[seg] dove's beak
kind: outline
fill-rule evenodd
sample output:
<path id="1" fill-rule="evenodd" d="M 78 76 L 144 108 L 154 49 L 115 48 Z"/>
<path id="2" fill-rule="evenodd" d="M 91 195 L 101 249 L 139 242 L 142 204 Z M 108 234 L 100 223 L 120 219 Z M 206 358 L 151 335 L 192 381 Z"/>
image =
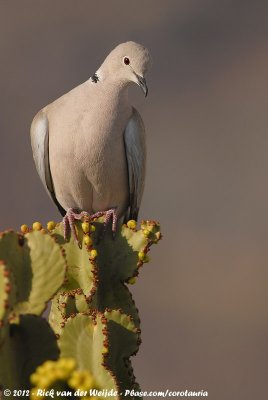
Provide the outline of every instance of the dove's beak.
<path id="1" fill-rule="evenodd" d="M 144 93 L 145 97 L 146 97 L 148 93 L 148 89 L 145 78 L 137 74 L 135 74 L 137 79 L 137 83 L 141 88 Z"/>

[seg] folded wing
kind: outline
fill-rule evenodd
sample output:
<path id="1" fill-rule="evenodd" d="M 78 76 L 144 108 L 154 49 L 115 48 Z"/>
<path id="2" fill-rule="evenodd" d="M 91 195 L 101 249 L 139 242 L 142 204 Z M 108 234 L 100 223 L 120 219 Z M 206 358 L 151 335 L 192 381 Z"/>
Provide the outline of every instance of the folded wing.
<path id="1" fill-rule="evenodd" d="M 33 156 L 38 174 L 45 188 L 56 205 L 63 217 L 65 215 L 65 211 L 58 201 L 55 194 L 50 168 L 49 161 L 49 127 L 48 120 L 44 112 L 40 111 L 35 117 L 32 123 L 31 128 L 31 141 Z"/>
<path id="2" fill-rule="evenodd" d="M 144 186 L 145 177 L 146 155 L 145 130 L 142 120 L 137 110 L 133 108 L 133 113 L 129 121 L 125 130 L 124 136 L 126 155 L 128 168 L 129 188 L 129 208 L 125 220 L 132 219 L 137 220 L 142 197 Z"/>

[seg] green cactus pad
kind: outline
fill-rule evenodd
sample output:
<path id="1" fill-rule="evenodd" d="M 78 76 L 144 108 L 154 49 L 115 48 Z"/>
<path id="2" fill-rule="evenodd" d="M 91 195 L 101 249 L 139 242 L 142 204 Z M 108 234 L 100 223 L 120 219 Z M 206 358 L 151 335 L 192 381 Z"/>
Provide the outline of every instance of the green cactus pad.
<path id="1" fill-rule="evenodd" d="M 9 311 L 13 307 L 15 303 L 16 293 L 16 289 L 10 271 L 2 260 L 0 260 L 0 347 L 4 339 L 6 330 L 6 325 L 8 321 Z"/>
<path id="2" fill-rule="evenodd" d="M 28 313 L 32 314 L 39 315 L 43 312 L 49 299 L 52 298 L 55 293 L 63 283 L 65 277 L 66 267 L 66 263 L 61 248 L 50 235 L 42 233 L 38 231 L 33 231 L 25 235 L 25 241 L 29 247 L 32 273 L 32 284 L 30 295 L 27 301 L 18 305 L 15 310 L 19 313 L 24 314 Z"/>
<path id="3" fill-rule="evenodd" d="M 29 375 L 34 372 L 37 366 L 41 364 L 46 360 L 57 360 L 59 353 L 55 335 L 45 319 L 32 315 L 22 315 L 19 320 L 19 324 L 12 324 L 5 330 L 6 334 L 4 345 L 0 347 L 0 356 L 1 360 L 0 367 L 0 387 L 11 389 L 25 389 L 29 388 Z"/>
<path id="4" fill-rule="evenodd" d="M 4 260 L 8 269 L 12 272 L 16 286 L 16 305 L 13 311 L 17 314 L 24 314 L 28 313 L 32 314 L 39 315 L 44 311 L 46 304 L 62 284 L 64 280 L 66 267 L 64 256 L 60 247 L 51 236 L 37 231 L 28 233 L 22 236 L 11 231 L 3 233 L 0 239 L 0 259 Z"/>
<path id="5" fill-rule="evenodd" d="M 143 263 L 139 258 L 139 252 L 147 253 L 150 246 L 153 242 L 151 239 L 144 235 L 143 230 L 137 231 L 129 228 L 124 224 L 113 239 L 111 232 L 107 232 L 102 240 L 96 241 L 96 238 L 100 237 L 102 228 L 102 223 L 95 223 L 97 229 L 93 236 L 94 242 L 94 247 L 96 247 L 98 252 L 98 256 L 95 261 L 97 268 L 97 277 L 98 283 L 95 294 L 92 301 L 92 306 L 103 312 L 106 308 L 117 309 L 121 309 L 124 314 L 131 315 L 137 327 L 139 327 L 139 318 L 137 309 L 128 288 L 124 283 L 134 276 L 138 275 L 139 269 Z M 160 227 L 154 222 L 150 222 L 158 233 Z"/>
<path id="6" fill-rule="evenodd" d="M 32 275 L 30 253 L 29 248 L 25 242 L 26 242 L 23 237 L 12 231 L 8 231 L 1 234 L 0 239 L 0 259 L 4 261 L 8 269 L 12 272 L 14 276 L 14 280 L 16 284 L 16 298 L 17 302 L 22 302 L 28 300 L 30 293 L 31 289 Z"/>
<path id="7" fill-rule="evenodd" d="M 83 234 L 81 227 L 81 223 L 77 223 L 76 226 L 77 226 L 78 236 L 80 245 L 79 246 L 72 236 L 68 241 L 64 241 L 63 233 L 63 229 L 62 224 L 57 224 L 56 228 L 51 232 L 51 233 L 56 240 L 62 247 L 65 251 L 68 268 L 67 269 L 67 278 L 66 282 L 62 288 L 62 291 L 69 291 L 78 289 L 82 289 L 84 294 L 88 297 L 92 296 L 92 292 L 94 284 L 94 265 L 90 262 L 89 258 L 89 254 L 86 246 L 84 245 L 82 240 Z"/>
<path id="8" fill-rule="evenodd" d="M 142 254 L 145 258 L 151 244 L 156 243 L 160 238 L 160 229 L 159 224 L 153 221 L 143 221 L 141 230 L 132 229 L 123 224 L 114 239 L 109 228 L 104 236 L 102 235 L 103 227 L 103 218 L 99 218 L 98 220 L 94 221 L 95 231 L 90 235 L 93 243 L 89 248 L 83 244 L 83 233 L 80 221 L 75 222 L 79 240 L 79 247 L 72 236 L 68 241 L 64 241 L 62 224 L 58 224 L 57 226 L 51 233 L 65 250 L 68 265 L 67 274 L 68 282 L 61 288 L 60 292 L 69 295 L 79 288 L 81 288 L 83 293 L 87 298 L 88 305 L 84 304 L 83 310 L 76 310 L 83 313 L 87 308 L 96 309 L 103 312 L 107 309 L 120 309 L 125 314 L 131 316 L 137 329 L 140 322 L 136 307 L 126 283 L 132 278 L 138 275 L 139 269 L 143 263 Z M 61 329 L 60 324 L 62 325 L 64 321 L 70 314 L 75 312 L 75 306 L 70 298 L 67 303 L 68 307 L 64 310 L 59 306 L 61 301 L 59 295 L 54 299 L 50 319 L 51 323 L 56 332 L 60 335 Z M 91 259 L 92 249 L 97 249 L 97 256 Z M 79 301 L 84 301 L 81 297 Z"/>
<path id="9" fill-rule="evenodd" d="M 138 255 L 139 252 L 143 251 L 147 252 L 151 241 L 144 235 L 142 230 L 138 230 L 131 229 L 126 225 L 122 225 L 113 239 L 112 232 L 108 230 L 102 238 L 103 222 L 98 222 L 102 219 L 100 219 L 95 223 L 96 229 L 92 236 L 94 242 L 93 247 L 97 249 L 99 255 L 96 260 L 97 264 L 98 265 L 106 260 L 106 265 L 110 272 L 109 275 L 113 275 L 113 280 L 117 280 L 122 282 L 126 282 L 135 275 L 137 275 L 138 269 L 141 265 Z M 100 260 L 101 255 L 105 259 L 105 260 Z"/>
<path id="10" fill-rule="evenodd" d="M 92 315 L 78 314 L 73 318 L 69 318 L 66 323 L 59 341 L 59 345 L 61 353 L 61 357 L 71 357 L 76 359 L 79 370 L 89 370 L 100 389 L 117 390 L 117 385 L 114 377 L 104 364 L 104 357 L 103 352 L 106 352 L 105 341 L 107 340 L 105 332 L 106 328 L 106 324 L 102 322 L 102 316 L 97 314 L 96 316 Z M 118 399 L 117 395 L 116 397 L 108 397 L 114 400 Z"/>
<path id="11" fill-rule="evenodd" d="M 119 382 L 120 392 L 123 393 L 127 390 L 139 390 L 139 386 L 136 381 L 130 359 L 131 356 L 136 354 L 138 350 L 140 342 L 140 330 L 136 328 L 130 316 L 125 315 L 119 310 L 107 310 L 104 314 L 107 324 L 108 339 L 109 350 L 107 354 L 106 363 L 109 368 L 117 378 L 118 382 Z"/>
<path id="12" fill-rule="evenodd" d="M 62 327 L 64 323 L 65 320 L 63 315 L 60 309 L 59 304 L 59 295 L 55 296 L 51 303 L 51 307 L 49 315 L 49 322 L 56 335 L 60 335 L 61 333 Z"/>
<path id="13" fill-rule="evenodd" d="M 105 310 L 104 315 L 104 316 L 107 320 L 108 321 L 112 321 L 118 324 L 124 328 L 134 333 L 138 333 L 139 331 L 138 327 L 137 329 L 132 319 L 129 315 L 124 314 L 121 310 Z"/>
<path id="14" fill-rule="evenodd" d="M 0 261 L 0 329 L 3 327 L 5 318 L 7 313 L 8 304 L 10 295 L 11 284 L 9 278 L 6 274 L 7 269 L 3 261 Z"/>
<path id="15" fill-rule="evenodd" d="M 89 305 L 85 295 L 82 293 L 75 293 L 75 303 L 77 311 L 77 312 L 82 313 L 88 311 Z"/>
<path id="16" fill-rule="evenodd" d="M 88 302 L 86 298 L 81 289 L 77 289 L 76 291 L 66 292 L 61 292 L 53 299 L 52 304 L 51 310 L 49 316 L 49 321 L 55 332 L 59 335 L 61 334 L 63 326 L 69 317 L 81 312 L 85 312 L 89 310 Z"/>

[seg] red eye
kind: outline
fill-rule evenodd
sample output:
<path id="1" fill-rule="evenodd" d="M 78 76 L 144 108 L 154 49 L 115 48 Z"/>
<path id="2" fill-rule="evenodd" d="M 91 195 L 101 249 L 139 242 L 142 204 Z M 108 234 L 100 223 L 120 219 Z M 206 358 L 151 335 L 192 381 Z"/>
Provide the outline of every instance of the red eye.
<path id="1" fill-rule="evenodd" d="M 131 64 L 130 63 L 130 61 L 128 57 L 124 57 L 124 63 L 127 65 Z"/>

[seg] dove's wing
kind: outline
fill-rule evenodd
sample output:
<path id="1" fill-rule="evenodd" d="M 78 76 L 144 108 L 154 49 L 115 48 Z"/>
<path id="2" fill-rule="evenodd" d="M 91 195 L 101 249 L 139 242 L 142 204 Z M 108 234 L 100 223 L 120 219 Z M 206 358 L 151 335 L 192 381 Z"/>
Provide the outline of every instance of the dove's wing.
<path id="1" fill-rule="evenodd" d="M 135 108 L 133 108 L 133 113 L 127 124 L 124 135 L 127 163 L 128 167 L 129 189 L 129 210 L 125 219 L 132 219 L 137 220 L 144 188 L 146 155 L 145 132 L 144 126 L 141 117 Z"/>
<path id="2" fill-rule="evenodd" d="M 65 211 L 58 201 L 56 197 L 53 185 L 53 182 L 50 170 L 49 159 L 49 129 L 48 120 L 44 112 L 40 111 L 35 117 L 32 123 L 31 128 L 31 141 L 33 156 L 38 174 L 44 186 L 52 199 L 63 216 L 65 215 Z"/>

